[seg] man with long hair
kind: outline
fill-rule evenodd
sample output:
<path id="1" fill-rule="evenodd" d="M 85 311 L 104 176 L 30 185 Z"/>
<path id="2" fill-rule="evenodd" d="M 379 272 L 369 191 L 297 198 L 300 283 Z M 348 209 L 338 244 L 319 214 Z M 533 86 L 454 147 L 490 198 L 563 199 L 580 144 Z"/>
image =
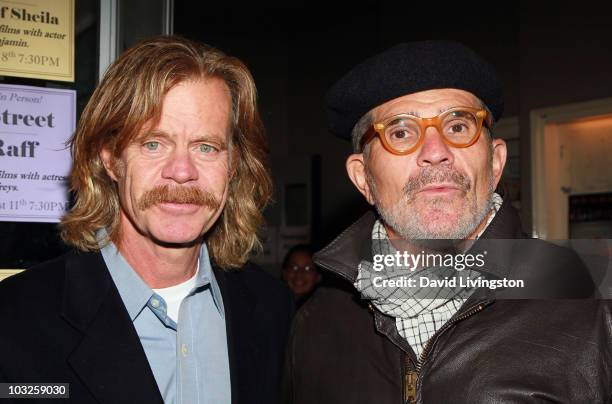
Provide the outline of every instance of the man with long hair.
<path id="1" fill-rule="evenodd" d="M 74 205 L 61 224 L 63 241 L 75 247 L 74 251 L 24 272 L 0 284 L 0 382 L 46 382 L 69 383 L 70 400 L 80 403 L 162 402 L 201 403 L 277 402 L 280 367 L 291 314 L 291 297 L 287 288 L 246 261 L 253 249 L 259 246 L 257 233 L 271 190 L 264 133 L 256 105 L 256 89 L 251 75 L 242 62 L 206 45 L 168 35 L 147 40 L 126 51 L 110 67 L 83 112 L 71 143 L 73 162 L 71 177 Z"/>

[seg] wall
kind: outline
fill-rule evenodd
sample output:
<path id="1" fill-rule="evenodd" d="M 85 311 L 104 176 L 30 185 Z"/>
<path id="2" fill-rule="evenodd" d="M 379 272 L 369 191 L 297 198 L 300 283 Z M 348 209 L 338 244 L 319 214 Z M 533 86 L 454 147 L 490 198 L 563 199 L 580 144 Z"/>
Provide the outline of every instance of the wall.
<path id="1" fill-rule="evenodd" d="M 549 180 L 545 183 L 547 200 L 546 214 L 547 220 L 547 238 L 552 239 L 564 239 L 569 237 L 569 196 L 576 195 L 604 194 L 612 191 L 612 164 L 610 164 L 610 155 L 612 151 L 612 117 L 601 117 L 597 118 L 547 125 L 545 132 L 546 157 L 550 162 L 545 168 Z"/>
<path id="2" fill-rule="evenodd" d="M 604 10 L 601 2 L 586 1 L 577 6 L 576 3 L 560 2 L 550 7 L 530 5 L 522 14 L 520 29 L 520 89 L 519 93 L 520 113 L 521 151 L 522 195 L 524 202 L 521 211 L 525 230 L 531 229 L 531 224 L 530 139 L 529 111 L 533 109 L 567 104 L 603 98 L 612 97 L 612 25 L 609 21 L 609 10 Z"/>
<path id="3" fill-rule="evenodd" d="M 323 100 L 326 90 L 340 77 L 353 66 L 364 59 L 396 43 L 421 39 L 454 39 L 459 40 L 478 50 L 500 68 L 500 73 L 504 77 L 508 116 L 518 114 L 518 22 L 513 11 L 502 10 L 493 13 L 489 19 L 481 19 L 476 12 L 461 20 L 461 27 L 456 27 L 453 16 L 442 12 L 434 25 L 428 20 L 418 18 L 413 21 L 397 20 L 397 10 L 386 5 L 374 5 L 370 2 L 347 2 L 345 7 L 330 9 L 324 4 L 309 3 L 307 7 L 302 5 L 242 8 L 227 6 L 198 10 L 188 3 L 177 0 L 175 12 L 175 32 L 206 42 L 240 58 L 251 68 L 259 90 L 261 111 L 268 130 L 273 159 L 314 154 L 321 156 L 321 221 L 316 241 L 320 244 L 328 242 L 369 207 L 349 181 L 343 164 L 350 151 L 349 143 L 333 136 L 327 131 Z M 411 9 L 412 13 L 426 15 L 426 10 Z M 283 167 L 272 167 L 275 172 L 283 171 Z"/>
<path id="4" fill-rule="evenodd" d="M 199 9 L 183 0 L 176 0 L 175 31 L 212 44 L 244 60 L 252 69 L 260 92 L 261 108 L 271 141 L 271 152 L 274 157 L 288 157 L 307 154 L 321 155 L 321 224 L 318 238 L 321 243 L 327 242 L 368 208 L 345 175 L 344 161 L 350 150 L 348 143 L 333 137 L 326 129 L 323 99 L 326 90 L 343 74 L 358 62 L 398 42 L 422 39 L 456 39 L 475 49 L 497 67 L 504 82 L 506 117 L 519 116 L 520 138 L 521 211 L 525 230 L 531 229 L 531 192 L 529 156 L 529 110 L 538 108 L 612 96 L 612 26 L 597 2 L 586 0 L 577 5 L 568 1 L 559 1 L 549 5 L 512 2 L 497 10 L 492 2 L 471 2 L 457 9 L 410 3 L 336 2 L 333 10 L 328 3 L 318 2 L 267 5 L 266 1 L 246 8 L 228 5 Z M 272 167 L 278 172 L 283 167 Z"/>

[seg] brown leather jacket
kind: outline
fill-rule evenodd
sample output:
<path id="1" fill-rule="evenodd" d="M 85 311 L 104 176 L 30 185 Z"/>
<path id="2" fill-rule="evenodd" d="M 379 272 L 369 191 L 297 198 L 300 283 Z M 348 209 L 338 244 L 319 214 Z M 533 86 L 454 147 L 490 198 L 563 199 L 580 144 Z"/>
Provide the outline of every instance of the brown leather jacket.
<path id="1" fill-rule="evenodd" d="M 612 306 L 609 301 L 593 299 L 567 299 L 591 294 L 593 285 L 577 257 L 556 250 L 543 242 L 526 251 L 499 252 L 499 258 L 514 273 L 534 279 L 541 273 L 550 278 L 552 270 L 562 271 L 566 283 L 583 285 L 570 293 L 549 295 L 554 299 L 506 299 L 488 289 L 475 292 L 449 322 L 433 336 L 419 358 L 396 330 L 395 321 L 361 299 L 351 284 L 356 276 L 358 263 L 371 255 L 371 231 L 376 215 L 368 213 L 315 256 L 315 262 L 347 281 L 343 288 L 321 288 L 296 314 L 288 348 L 283 395 L 284 402 L 297 404 L 388 403 L 518 403 L 533 402 L 600 403 L 611 402 L 612 366 Z M 481 239 L 506 239 L 522 237 L 518 215 L 508 203 L 504 203 Z M 554 265 L 548 265 L 555 254 Z"/>

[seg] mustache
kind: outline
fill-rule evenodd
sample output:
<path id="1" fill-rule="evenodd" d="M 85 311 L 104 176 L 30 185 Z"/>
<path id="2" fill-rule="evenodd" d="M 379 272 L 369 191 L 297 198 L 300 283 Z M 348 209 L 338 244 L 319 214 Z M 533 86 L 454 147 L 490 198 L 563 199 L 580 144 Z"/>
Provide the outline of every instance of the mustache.
<path id="1" fill-rule="evenodd" d="M 207 207 L 213 210 L 217 210 L 220 206 L 219 200 L 211 193 L 198 187 L 190 186 L 169 187 L 168 185 L 162 185 L 146 191 L 139 199 L 137 205 L 139 210 L 143 211 L 157 204 L 165 203 L 193 204 Z"/>
<path id="2" fill-rule="evenodd" d="M 452 183 L 458 186 L 463 192 L 467 192 L 471 189 L 472 185 L 470 180 L 465 173 L 450 167 L 437 167 L 432 166 L 421 169 L 418 175 L 409 178 L 403 188 L 404 193 L 408 198 L 410 200 L 414 198 L 414 195 L 424 187 L 430 184 L 441 183 Z"/>

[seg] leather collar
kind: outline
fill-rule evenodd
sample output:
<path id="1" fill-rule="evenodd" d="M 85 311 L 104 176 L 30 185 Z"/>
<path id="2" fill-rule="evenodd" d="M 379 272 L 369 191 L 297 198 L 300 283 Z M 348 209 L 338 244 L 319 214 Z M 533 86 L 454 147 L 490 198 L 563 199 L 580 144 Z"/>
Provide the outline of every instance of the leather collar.
<path id="1" fill-rule="evenodd" d="M 315 254 L 313 258 L 316 264 L 337 274 L 353 284 L 357 276 L 358 266 L 362 260 L 372 261 L 371 232 L 378 215 L 371 209 L 341 234 L 327 246 Z M 519 217 L 517 211 L 513 208 L 508 200 L 505 199 L 495 217 L 482 234 L 481 239 L 512 239 L 525 237 L 521 230 Z M 495 272 L 496 277 L 503 274 Z M 482 248 L 482 246 L 475 245 L 474 247 Z M 496 271 L 492 266 L 490 271 Z"/>

